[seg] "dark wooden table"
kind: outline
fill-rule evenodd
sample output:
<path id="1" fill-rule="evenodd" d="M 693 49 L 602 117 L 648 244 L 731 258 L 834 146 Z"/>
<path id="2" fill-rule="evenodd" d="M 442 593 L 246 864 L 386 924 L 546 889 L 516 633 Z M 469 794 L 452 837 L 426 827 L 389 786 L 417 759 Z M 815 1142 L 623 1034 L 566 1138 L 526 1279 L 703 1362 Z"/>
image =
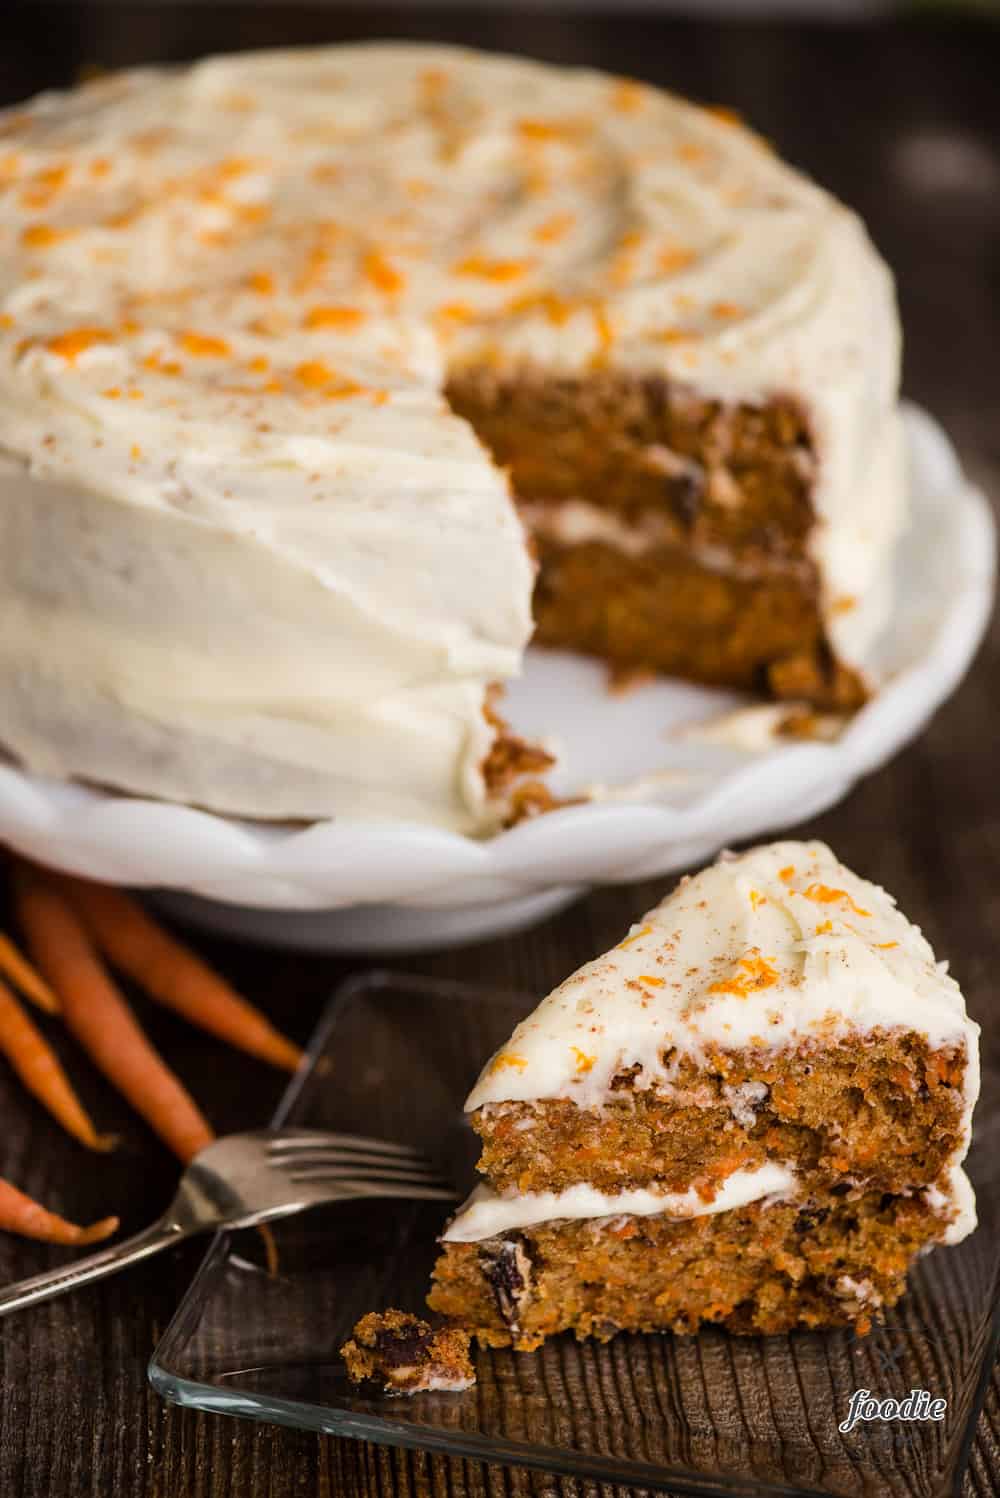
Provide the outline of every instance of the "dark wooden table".
<path id="1" fill-rule="evenodd" d="M 708 24 L 625 16 L 524 14 L 227 4 L 56 4 L 0 0 L 0 104 L 73 79 L 82 64 L 117 66 L 241 47 L 390 35 L 453 40 L 623 71 L 739 109 L 789 157 L 859 208 L 898 275 L 907 342 L 906 389 L 949 427 L 972 475 L 1000 495 L 1000 448 L 996 346 L 1000 323 L 1000 113 L 995 84 L 1000 32 L 986 21 L 930 20 L 838 28 Z M 145 1384 L 145 1362 L 197 1266 L 202 1250 L 194 1243 L 94 1289 L 10 1319 L 0 1327 L 0 1498 L 286 1498 L 309 1494 L 573 1494 L 581 1485 L 544 1476 L 375 1448 L 166 1408 Z M 1000 923 L 1000 808 L 995 745 L 1000 735 L 1000 637 L 995 629 L 970 676 L 920 741 L 804 832 L 829 840 L 848 863 L 884 882 L 954 966 L 991 1049 L 1000 1047 L 995 922 Z M 0 1070 L 0 1172 L 81 1220 L 119 1209 L 131 1231 L 164 1207 L 176 1175 L 171 1159 L 76 1057 L 70 1066 L 102 1127 L 121 1129 L 125 1147 L 111 1159 L 86 1160 Z M 540 993 L 614 939 L 664 888 L 659 882 L 600 891 L 524 936 L 399 964 L 438 976 L 476 977 Z M 280 1093 L 281 1080 L 138 1002 L 144 1023 L 222 1131 L 262 1123 Z M 211 960 L 294 1034 L 305 1038 L 333 985 L 358 963 L 264 952 L 216 941 L 198 941 Z M 967 1493 L 1000 1492 L 1000 1377 L 981 1421 Z M 49 1250 L 4 1239 L 0 1244 L 0 1281 L 33 1272 L 47 1263 Z"/>

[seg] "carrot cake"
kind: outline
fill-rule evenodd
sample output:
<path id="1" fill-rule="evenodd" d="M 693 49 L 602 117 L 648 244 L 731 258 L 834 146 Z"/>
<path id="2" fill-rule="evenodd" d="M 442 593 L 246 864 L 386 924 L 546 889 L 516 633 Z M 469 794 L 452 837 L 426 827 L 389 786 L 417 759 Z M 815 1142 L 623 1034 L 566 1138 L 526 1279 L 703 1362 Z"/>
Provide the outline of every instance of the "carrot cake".
<path id="1" fill-rule="evenodd" d="M 257 817 L 403 818 L 476 834 L 501 824 L 520 776 L 545 768 L 545 753 L 511 742 L 486 706 L 489 687 L 517 674 L 529 637 L 634 666 L 850 709 L 870 690 L 864 661 L 887 612 L 890 565 L 905 499 L 897 402 L 899 335 L 891 278 L 856 216 L 792 169 L 727 112 L 701 108 L 631 80 L 450 48 L 386 44 L 213 58 L 186 69 L 128 71 L 0 113 L 0 703 L 3 746 L 32 770 Z"/>
<path id="2" fill-rule="evenodd" d="M 721 861 L 682 883 L 610 952 L 578 970 L 541 1003 L 486 1066 L 466 1105 L 482 1143 L 482 1182 L 447 1227 L 429 1305 L 461 1321 L 485 1343 L 529 1349 L 559 1330 L 605 1338 L 618 1330 L 691 1332 L 707 1321 L 744 1334 L 843 1324 L 862 1329 L 902 1295 L 911 1261 L 934 1244 L 959 1242 L 975 1227 L 974 1197 L 963 1168 L 978 1087 L 978 1035 L 956 983 L 886 892 L 852 873 L 822 844 L 781 842 Z"/>

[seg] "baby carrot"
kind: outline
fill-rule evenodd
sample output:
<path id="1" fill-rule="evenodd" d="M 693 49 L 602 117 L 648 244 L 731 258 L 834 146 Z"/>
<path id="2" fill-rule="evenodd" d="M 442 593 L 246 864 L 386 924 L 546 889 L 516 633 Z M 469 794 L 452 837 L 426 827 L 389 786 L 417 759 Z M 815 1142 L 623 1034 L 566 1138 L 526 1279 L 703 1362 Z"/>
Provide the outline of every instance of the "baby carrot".
<path id="1" fill-rule="evenodd" d="M 190 1095 L 150 1045 L 125 1000 L 102 965 L 82 923 L 62 893 L 43 876 L 21 865 L 14 872 L 15 905 L 34 961 L 61 998 L 65 1023 L 97 1066 L 184 1163 L 212 1140 L 213 1132 Z"/>
<path id="2" fill-rule="evenodd" d="M 0 933 L 0 970 L 21 993 L 47 1012 L 55 1014 L 59 1012 L 59 1000 L 41 977 L 27 961 L 5 934 Z"/>
<path id="3" fill-rule="evenodd" d="M 107 958 L 151 996 L 218 1038 L 275 1066 L 294 1071 L 301 1060 L 302 1051 L 272 1026 L 265 1016 L 242 997 L 195 954 L 149 917 L 137 902 L 119 890 L 78 878 L 59 876 L 54 881 L 81 914 L 95 942 Z"/>
<path id="4" fill-rule="evenodd" d="M 64 1245 L 85 1245 L 97 1242 L 107 1237 L 117 1229 L 120 1220 L 116 1217 L 107 1217 L 87 1227 L 80 1227 L 49 1211 L 5 1180 L 0 1179 L 0 1228 L 28 1238 Z"/>
<path id="5" fill-rule="evenodd" d="M 115 1143 L 110 1136 L 99 1136 L 79 1101 L 56 1055 L 7 986 L 0 979 L 0 1049 L 24 1084 L 68 1132 L 88 1147 L 97 1150 L 108 1150 Z"/>

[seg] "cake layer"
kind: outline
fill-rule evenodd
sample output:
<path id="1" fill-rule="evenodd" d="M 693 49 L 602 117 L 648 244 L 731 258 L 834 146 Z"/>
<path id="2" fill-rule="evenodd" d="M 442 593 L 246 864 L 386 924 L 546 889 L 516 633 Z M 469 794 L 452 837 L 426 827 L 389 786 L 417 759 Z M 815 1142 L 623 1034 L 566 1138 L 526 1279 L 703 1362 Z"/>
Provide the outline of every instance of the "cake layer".
<path id="1" fill-rule="evenodd" d="M 847 1325 L 866 1332 L 878 1311 L 895 1303 L 904 1290 L 906 1271 L 916 1255 L 947 1232 L 947 1214 L 939 1216 L 926 1196 L 897 1196 L 876 1192 L 853 1194 L 846 1193 L 807 1203 L 756 1204 L 679 1221 L 664 1215 L 645 1217 L 623 1215 L 594 1221 L 557 1221 L 480 1242 L 447 1242 L 438 1261 L 428 1302 L 433 1309 L 456 1318 L 484 1344 L 528 1350 L 562 1330 L 605 1340 L 619 1331 L 691 1333 L 708 1321 L 737 1333 L 775 1333 L 818 1326 Z"/>
<path id="2" fill-rule="evenodd" d="M 126 72 L 0 114 L 0 452 L 11 460 L 0 487 L 0 736 L 30 768 L 262 817 L 401 817 L 472 832 L 494 829 L 508 812 L 482 779 L 492 739 L 482 712 L 487 683 L 516 674 L 531 627 L 532 565 L 507 481 L 472 429 L 517 437 L 516 465 L 531 498 L 623 475 L 613 502 L 648 495 L 695 535 L 804 560 L 816 571 L 812 614 L 793 609 L 813 664 L 817 617 L 836 660 L 859 668 L 885 610 L 888 559 L 905 504 L 897 421 L 898 332 L 891 281 L 857 219 L 730 119 L 629 81 L 451 48 L 379 45 L 210 59 L 191 68 Z M 555 489 L 531 471 L 522 435 L 539 371 L 546 382 L 543 440 Z M 809 692 L 809 672 L 781 639 L 781 666 Z"/>
<path id="3" fill-rule="evenodd" d="M 710 1190 L 734 1168 L 750 1169 L 769 1161 L 788 1162 L 806 1183 L 818 1185 L 849 1177 L 890 1192 L 934 1182 L 951 1158 L 964 1149 L 967 1110 L 964 1087 L 967 1058 L 965 1045 L 934 1050 L 912 1032 L 874 1032 L 828 1045 L 813 1039 L 793 1049 L 710 1052 L 698 1066 L 688 1058 L 666 1058 L 663 1078 L 652 1087 L 637 1088 L 638 1077 L 626 1066 L 611 1081 L 611 1096 L 598 1106 L 585 1108 L 566 1098 L 489 1104 L 472 1117 L 484 1144 L 478 1168 L 499 1192 L 560 1191 L 581 1181 L 606 1192 L 652 1186 L 673 1191 Z"/>
<path id="4" fill-rule="evenodd" d="M 817 582 L 812 567 L 729 570 L 702 562 L 685 546 L 655 545 L 633 556 L 620 546 L 600 542 L 566 545 L 537 539 L 540 574 L 534 597 L 537 642 L 586 651 L 619 666 L 648 668 L 706 683 L 808 701 L 823 708 L 853 709 L 868 695 L 862 678 L 836 662 L 827 645 L 818 605 Z"/>
<path id="5" fill-rule="evenodd" d="M 739 554 L 804 558 L 815 519 L 811 499 L 817 465 L 806 417 L 794 401 L 786 397 L 761 404 L 732 405 L 698 398 L 686 384 L 670 384 L 663 378 L 598 370 L 573 379 L 526 368 L 502 378 L 489 369 L 459 372 L 446 388 L 452 408 L 468 419 L 500 464 L 509 470 L 517 498 L 527 504 L 580 500 L 630 519 L 645 511 L 672 517 L 680 534 L 701 545 L 721 545 Z"/>

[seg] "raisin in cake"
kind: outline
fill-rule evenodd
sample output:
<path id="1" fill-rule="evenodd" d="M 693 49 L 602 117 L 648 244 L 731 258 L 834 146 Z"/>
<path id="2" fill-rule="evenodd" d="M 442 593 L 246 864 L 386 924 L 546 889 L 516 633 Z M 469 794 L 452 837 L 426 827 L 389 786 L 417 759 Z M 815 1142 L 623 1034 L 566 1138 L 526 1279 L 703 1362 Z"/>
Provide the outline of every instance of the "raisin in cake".
<path id="1" fill-rule="evenodd" d="M 253 816 L 403 818 L 469 832 L 487 832 L 509 816 L 511 791 L 547 757 L 505 736 L 486 694 L 520 670 L 528 636 L 633 666 L 850 709 L 870 690 L 864 661 L 887 610 L 889 567 L 905 503 L 897 399 L 899 338 L 891 279 L 857 218 L 731 118 L 628 80 L 449 48 L 386 44 L 212 58 L 190 68 L 125 72 L 0 113 L 0 742 L 33 770 Z"/>
<path id="2" fill-rule="evenodd" d="M 822 844 L 782 842 L 722 860 L 679 886 L 610 952 L 580 969 L 540 1004 L 489 1062 L 466 1104 L 482 1143 L 481 1184 L 446 1229 L 429 1305 L 464 1322 L 484 1342 L 527 1349 L 562 1329 L 604 1338 L 619 1329 L 691 1331 L 707 1320 L 747 1334 L 848 1323 L 864 1331 L 874 1315 L 900 1298 L 913 1258 L 937 1243 L 956 1243 L 975 1227 L 974 1195 L 962 1168 L 978 1086 L 978 1027 L 967 1018 L 961 991 L 887 893 L 852 873 Z"/>

